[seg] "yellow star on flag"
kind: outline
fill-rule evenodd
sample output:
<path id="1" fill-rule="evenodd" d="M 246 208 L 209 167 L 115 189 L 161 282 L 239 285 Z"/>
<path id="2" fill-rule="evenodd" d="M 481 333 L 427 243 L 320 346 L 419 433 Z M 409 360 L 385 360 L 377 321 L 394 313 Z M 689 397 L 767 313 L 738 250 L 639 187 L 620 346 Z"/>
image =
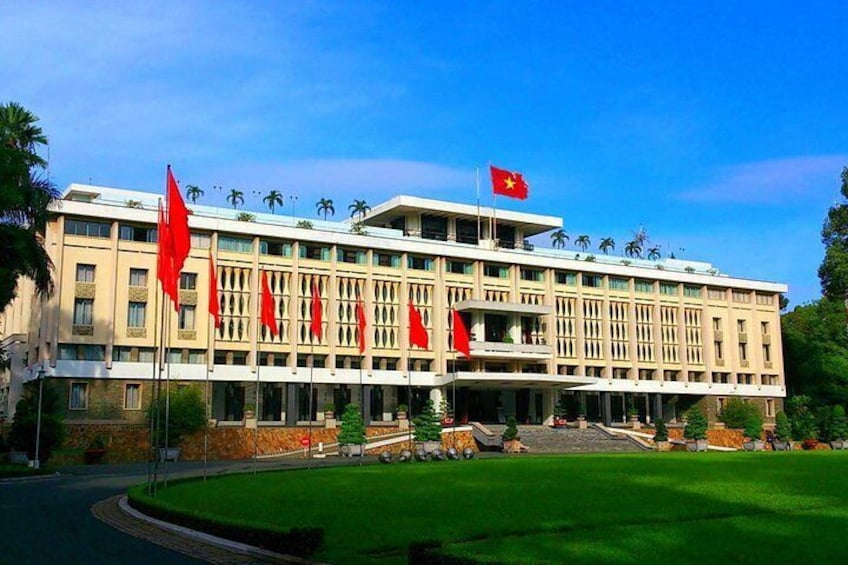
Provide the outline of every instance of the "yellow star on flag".
<path id="1" fill-rule="evenodd" d="M 514 188 L 515 182 L 512 176 L 508 176 L 504 181 L 507 190 L 513 190 Z"/>

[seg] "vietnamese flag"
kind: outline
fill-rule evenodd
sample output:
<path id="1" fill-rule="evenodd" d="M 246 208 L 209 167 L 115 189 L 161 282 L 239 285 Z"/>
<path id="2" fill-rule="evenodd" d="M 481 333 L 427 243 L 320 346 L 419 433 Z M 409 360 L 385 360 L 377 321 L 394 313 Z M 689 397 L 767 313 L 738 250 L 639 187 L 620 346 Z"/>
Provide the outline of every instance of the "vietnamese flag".
<path id="1" fill-rule="evenodd" d="M 272 336 L 276 337 L 279 331 L 275 314 L 275 308 L 274 299 L 271 293 L 267 277 L 267 272 L 263 270 L 262 275 L 261 315 L 261 324 L 267 327 Z"/>
<path id="2" fill-rule="evenodd" d="M 522 174 L 494 167 L 490 165 L 490 169 L 493 187 L 493 193 L 523 200 L 528 197 L 529 186 L 523 178 Z"/>
<path id="3" fill-rule="evenodd" d="M 159 208 L 158 230 L 157 277 L 161 284 L 162 290 L 164 295 L 170 297 L 174 305 L 176 311 L 179 312 L 179 303 L 178 286 L 177 282 L 179 275 L 173 271 L 173 248 L 170 230 L 165 217 L 165 213 L 160 199 Z"/>
<path id="4" fill-rule="evenodd" d="M 312 287 L 311 312 L 311 323 L 310 328 L 311 334 L 317 338 L 319 343 L 322 335 L 322 312 L 320 295 L 317 280 L 313 278 Z"/>
<path id="5" fill-rule="evenodd" d="M 173 269 L 178 279 L 191 247 L 188 219 L 189 214 L 169 165 L 167 169 L 167 195 L 168 223 L 171 235 L 173 248 Z"/>
<path id="6" fill-rule="evenodd" d="M 428 349 L 429 345 L 429 339 L 426 329 L 423 324 L 421 314 L 413 305 L 410 300 L 408 304 L 409 318 L 409 340 L 410 346 L 417 345 L 423 349 Z"/>
<path id="7" fill-rule="evenodd" d="M 356 312 L 358 331 L 358 341 L 359 351 L 361 355 L 364 354 L 366 347 L 366 339 L 365 334 L 367 325 L 366 322 L 364 307 L 360 298 L 356 305 Z"/>
<path id="8" fill-rule="evenodd" d="M 453 310 L 453 340 L 454 350 L 462 354 L 467 358 L 471 358 L 469 335 L 461 316 L 456 310 Z"/>
<path id="9" fill-rule="evenodd" d="M 214 318 L 216 328 L 220 327 L 221 321 L 219 306 L 218 293 L 217 272 L 212 255 L 210 250 L 209 259 L 209 304 L 208 302 L 209 312 Z"/>

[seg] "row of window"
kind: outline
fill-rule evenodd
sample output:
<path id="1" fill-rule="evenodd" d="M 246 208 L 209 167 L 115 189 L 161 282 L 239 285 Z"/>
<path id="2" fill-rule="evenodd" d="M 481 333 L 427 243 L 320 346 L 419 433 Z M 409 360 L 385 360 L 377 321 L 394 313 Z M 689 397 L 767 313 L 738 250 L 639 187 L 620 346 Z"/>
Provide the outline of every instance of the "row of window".
<path id="1" fill-rule="evenodd" d="M 87 410 L 89 406 L 89 384 L 85 382 L 71 382 L 69 386 L 69 402 L 68 406 L 69 410 Z M 126 410 L 142 410 L 142 387 L 141 383 L 127 383 L 124 385 L 123 402 L 123 408 Z"/>

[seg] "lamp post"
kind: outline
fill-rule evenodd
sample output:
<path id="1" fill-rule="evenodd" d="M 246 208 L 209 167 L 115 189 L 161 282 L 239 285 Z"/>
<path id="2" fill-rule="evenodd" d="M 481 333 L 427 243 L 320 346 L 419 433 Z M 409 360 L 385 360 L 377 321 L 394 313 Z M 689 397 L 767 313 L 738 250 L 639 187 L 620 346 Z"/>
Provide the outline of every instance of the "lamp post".
<path id="1" fill-rule="evenodd" d="M 40 365 L 37 373 L 37 377 L 39 384 L 38 402 L 37 411 L 37 420 L 36 439 L 35 454 L 33 464 L 34 469 L 40 469 L 40 435 L 41 425 L 42 407 L 43 383 L 45 372 L 43 365 Z"/>

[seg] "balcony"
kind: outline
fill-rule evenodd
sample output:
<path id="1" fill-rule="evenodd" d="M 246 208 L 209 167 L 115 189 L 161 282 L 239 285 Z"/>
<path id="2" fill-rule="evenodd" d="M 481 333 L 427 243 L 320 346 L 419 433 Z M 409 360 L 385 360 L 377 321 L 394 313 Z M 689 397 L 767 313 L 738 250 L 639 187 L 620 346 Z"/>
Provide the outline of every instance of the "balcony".
<path id="1" fill-rule="evenodd" d="M 547 360 L 553 357 L 553 347 L 548 345 L 522 344 L 484 341 L 470 341 L 470 348 L 472 357 L 476 358 L 497 359 L 540 360 Z"/>

